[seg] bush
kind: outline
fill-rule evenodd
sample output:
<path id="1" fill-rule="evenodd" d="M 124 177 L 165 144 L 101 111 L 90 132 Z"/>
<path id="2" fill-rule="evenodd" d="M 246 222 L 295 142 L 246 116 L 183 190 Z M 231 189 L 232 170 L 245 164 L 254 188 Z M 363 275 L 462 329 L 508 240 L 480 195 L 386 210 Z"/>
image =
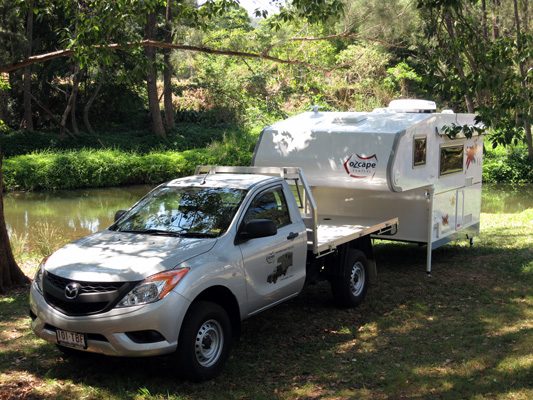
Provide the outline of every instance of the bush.
<path id="1" fill-rule="evenodd" d="M 90 149 L 59 151 L 43 151 L 6 158 L 4 162 L 4 178 L 6 190 L 50 190 L 116 186 L 132 184 L 155 184 L 193 173 L 196 166 L 200 164 L 250 165 L 254 139 L 249 136 L 232 135 L 201 149 L 192 149 L 179 152 L 175 151 L 155 151 L 145 154 L 115 149 L 106 149 L 102 150 Z"/>
<path id="2" fill-rule="evenodd" d="M 483 181 L 489 183 L 505 183 L 516 184 L 533 183 L 533 162 L 528 159 L 527 150 L 525 147 L 510 147 L 506 148 L 498 147 L 495 149 L 487 150 L 485 155 L 483 169 Z"/>
<path id="3" fill-rule="evenodd" d="M 157 137 L 149 131 L 137 130 L 118 132 L 101 132 L 97 135 L 83 134 L 75 138 L 67 138 L 60 141 L 56 132 L 36 132 L 14 131 L 8 133 L 0 134 L 0 148 L 6 157 L 30 153 L 36 151 L 50 150 L 54 151 L 86 149 L 118 149 L 138 153 L 148 153 L 156 150 L 161 151 L 166 150 L 181 151 L 189 149 L 204 147 L 216 140 L 222 140 L 225 135 L 245 136 L 245 132 L 233 126 L 208 126 L 188 123 L 190 124 L 179 124 L 164 138 Z"/>

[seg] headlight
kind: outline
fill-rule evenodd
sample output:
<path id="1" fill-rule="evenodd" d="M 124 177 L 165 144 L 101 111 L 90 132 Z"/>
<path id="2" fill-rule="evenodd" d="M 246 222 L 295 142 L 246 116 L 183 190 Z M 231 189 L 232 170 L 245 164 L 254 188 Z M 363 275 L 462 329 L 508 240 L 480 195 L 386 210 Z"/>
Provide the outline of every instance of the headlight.
<path id="1" fill-rule="evenodd" d="M 117 305 L 117 307 L 125 307 L 146 304 L 154 302 L 164 298 L 180 281 L 189 271 L 189 268 L 182 268 L 175 270 L 167 271 L 150 276 L 133 288 Z"/>
<path id="2" fill-rule="evenodd" d="M 43 294 L 43 282 L 44 270 L 44 266 L 48 258 L 48 257 L 44 259 L 43 260 L 40 264 L 34 278 L 34 283 L 36 288 L 39 292 L 39 293 Z"/>

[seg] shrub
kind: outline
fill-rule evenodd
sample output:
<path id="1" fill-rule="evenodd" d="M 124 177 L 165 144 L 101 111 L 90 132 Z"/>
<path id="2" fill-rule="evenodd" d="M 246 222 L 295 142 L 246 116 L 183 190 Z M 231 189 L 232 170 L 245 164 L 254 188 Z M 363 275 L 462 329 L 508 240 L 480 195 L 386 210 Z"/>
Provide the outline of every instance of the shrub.
<path id="1" fill-rule="evenodd" d="M 505 183 L 516 184 L 533 183 L 533 162 L 528 159 L 527 150 L 524 146 L 518 147 L 510 147 L 506 148 L 498 147 L 495 149 L 487 150 L 484 160 L 483 171 L 483 181 L 493 183 Z"/>
<path id="2" fill-rule="evenodd" d="M 60 151 L 44 151 L 7 158 L 4 163 L 4 177 L 6 190 L 51 190 L 114 186 L 133 184 L 154 184 L 193 173 L 197 164 L 249 165 L 253 148 L 253 140 L 246 136 L 233 135 L 202 149 L 192 149 L 179 152 L 173 151 L 155 151 L 145 154 L 114 149 L 102 150 L 88 149 Z"/>
<path id="3" fill-rule="evenodd" d="M 89 149 L 117 149 L 139 153 L 148 153 L 153 151 L 166 150 L 180 151 L 195 148 L 204 147 L 216 140 L 222 140 L 225 135 L 245 136 L 245 132 L 234 126 L 225 125 L 213 126 L 207 126 L 200 124 L 184 123 L 178 125 L 163 138 L 158 137 L 149 131 L 133 130 L 118 132 L 100 132 L 94 135 L 84 133 L 74 138 L 67 138 L 63 140 L 59 140 L 56 132 L 36 132 L 14 131 L 0 134 L 0 148 L 6 157 L 30 153 L 35 151 L 54 150 L 52 151 Z"/>

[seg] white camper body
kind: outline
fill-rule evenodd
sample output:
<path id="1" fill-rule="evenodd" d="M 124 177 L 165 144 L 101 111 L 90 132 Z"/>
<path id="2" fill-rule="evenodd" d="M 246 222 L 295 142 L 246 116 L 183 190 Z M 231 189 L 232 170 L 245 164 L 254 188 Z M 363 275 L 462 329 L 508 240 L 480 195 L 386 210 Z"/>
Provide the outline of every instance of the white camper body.
<path id="1" fill-rule="evenodd" d="M 380 238 L 427 244 L 427 272 L 431 272 L 431 250 L 458 238 L 472 239 L 479 231 L 481 195 L 483 136 L 475 134 L 470 139 L 461 134 L 450 140 L 442 128 L 453 124 L 475 126 L 474 114 L 437 113 L 411 102 L 406 112 L 405 104 L 392 102 L 389 108 L 375 110 L 371 112 L 306 112 L 276 123 L 264 129 L 256 146 L 253 162 L 254 166 L 294 166 L 304 170 L 316 202 L 322 214 L 353 219 L 377 218 L 383 220 L 399 217 L 399 226 L 395 235 L 375 235 Z"/>

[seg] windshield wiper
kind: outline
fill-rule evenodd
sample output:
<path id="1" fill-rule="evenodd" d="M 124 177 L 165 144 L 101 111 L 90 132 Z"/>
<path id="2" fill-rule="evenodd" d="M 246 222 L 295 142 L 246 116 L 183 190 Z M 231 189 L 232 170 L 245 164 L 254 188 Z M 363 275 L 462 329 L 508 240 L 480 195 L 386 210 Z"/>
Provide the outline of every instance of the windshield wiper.
<path id="1" fill-rule="evenodd" d="M 204 232 L 189 232 L 185 231 L 181 233 L 180 232 L 180 236 L 185 237 L 204 238 L 213 238 L 217 236 L 217 234 Z"/>
<path id="2" fill-rule="evenodd" d="M 131 233 L 139 233 L 146 234 L 159 235 L 166 236 L 181 237 L 183 233 L 179 232 L 176 232 L 163 230 L 155 229 L 147 229 L 143 230 L 118 230 L 118 232 Z"/>

